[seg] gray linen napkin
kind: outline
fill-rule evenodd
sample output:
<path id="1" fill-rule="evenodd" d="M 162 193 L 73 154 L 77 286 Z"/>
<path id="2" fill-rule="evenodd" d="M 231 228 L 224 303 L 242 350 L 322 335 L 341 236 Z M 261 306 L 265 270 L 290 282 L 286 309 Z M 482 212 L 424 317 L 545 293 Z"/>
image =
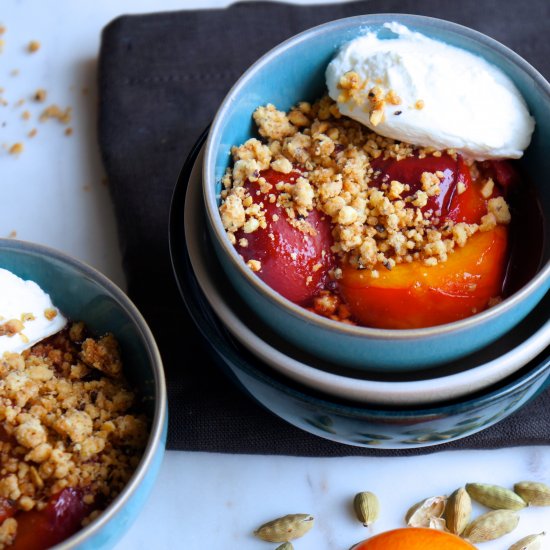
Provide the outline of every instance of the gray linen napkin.
<path id="1" fill-rule="evenodd" d="M 511 47 L 548 77 L 550 70 L 550 43 L 547 38 L 550 3 L 546 0 L 461 0 L 373 0 L 320 6 L 295 6 L 265 2 L 236 4 L 227 9 L 176 12 L 118 18 L 103 30 L 99 64 L 100 111 L 99 121 L 100 145 L 115 205 L 129 294 L 142 311 L 156 336 L 164 361 L 168 383 L 170 414 L 168 446 L 174 449 L 226 452 L 326 456 L 383 454 L 394 455 L 450 449 L 485 448 L 550 443 L 550 390 L 506 420 L 478 434 L 450 444 L 413 451 L 379 451 L 336 444 L 298 430 L 269 413 L 228 384 L 207 356 L 200 338 L 181 301 L 172 274 L 168 250 L 168 212 L 173 189 L 187 153 L 211 119 L 226 92 L 243 71 L 264 52 L 291 35 L 325 21 L 365 13 L 396 12 L 422 14 L 451 20 L 475 28 Z"/>

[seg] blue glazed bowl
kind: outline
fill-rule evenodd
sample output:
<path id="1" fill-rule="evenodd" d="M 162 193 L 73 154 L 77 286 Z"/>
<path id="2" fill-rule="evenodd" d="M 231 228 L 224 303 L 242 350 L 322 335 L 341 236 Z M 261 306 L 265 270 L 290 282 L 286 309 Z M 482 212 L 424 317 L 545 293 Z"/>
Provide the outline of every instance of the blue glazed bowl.
<path id="1" fill-rule="evenodd" d="M 22 278 L 33 280 L 49 294 L 57 307 L 69 318 L 84 321 L 93 333 L 113 332 L 119 342 L 124 363 L 128 366 L 126 374 L 130 382 L 138 388 L 148 409 L 147 413 L 151 420 L 151 431 L 145 451 L 136 470 L 126 487 L 101 515 L 87 526 L 68 539 L 56 546 L 57 550 L 80 549 L 96 550 L 112 548 L 138 516 L 152 488 L 158 473 L 164 453 L 167 430 L 167 401 L 164 374 L 160 355 L 153 337 L 145 321 L 134 305 L 121 290 L 98 271 L 60 252 L 40 245 L 8 239 L 0 239 L 0 267 L 10 270 Z"/>
<path id="2" fill-rule="evenodd" d="M 448 402 L 405 407 L 353 402 L 327 395 L 296 383 L 274 371 L 238 343 L 215 314 L 194 274 L 185 239 L 183 216 L 187 182 L 201 143 L 200 140 L 184 167 L 173 197 L 170 224 L 170 246 L 175 276 L 182 296 L 190 314 L 204 338 L 207 347 L 214 359 L 230 378 L 250 396 L 266 408 L 292 425 L 324 438 L 349 445 L 381 449 L 408 449 L 430 446 L 461 439 L 480 431 L 502 420 L 524 405 L 550 385 L 550 348 L 546 348 L 543 352 L 512 375 L 482 391 Z"/>
<path id="3" fill-rule="evenodd" d="M 410 330 L 389 330 L 350 326 L 318 316 L 290 302 L 271 289 L 248 269 L 227 238 L 218 213 L 220 181 L 230 161 L 230 147 L 255 136 L 251 113 L 260 105 L 272 103 L 279 109 L 286 110 L 299 101 L 316 99 L 325 93 L 324 72 L 328 63 L 342 44 L 368 31 L 380 31 L 385 22 L 396 21 L 426 35 L 473 52 L 489 60 L 510 76 L 522 93 L 537 123 L 532 142 L 523 160 L 525 172 L 537 187 L 543 211 L 545 236 L 550 218 L 550 187 L 546 183 L 550 168 L 548 145 L 550 141 L 550 84 L 528 63 L 506 47 L 481 33 L 453 23 L 423 16 L 388 14 L 378 14 L 343 19 L 316 27 L 286 41 L 269 52 L 246 71 L 226 97 L 215 117 L 207 140 L 203 170 L 203 193 L 208 223 L 214 249 L 229 280 L 250 308 L 275 331 L 309 353 L 335 363 L 358 369 L 396 371 L 422 369 L 454 360 L 477 351 L 503 335 L 523 319 L 542 298 L 550 286 L 550 242 L 545 238 L 542 262 L 536 274 L 528 283 L 497 306 L 461 321 L 429 328 Z"/>

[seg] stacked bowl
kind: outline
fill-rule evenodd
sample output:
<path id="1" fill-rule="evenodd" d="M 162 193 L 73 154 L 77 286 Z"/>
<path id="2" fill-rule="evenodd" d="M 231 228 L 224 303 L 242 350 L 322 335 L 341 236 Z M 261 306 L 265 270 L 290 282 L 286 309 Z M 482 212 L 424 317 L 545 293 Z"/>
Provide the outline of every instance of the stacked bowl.
<path id="1" fill-rule="evenodd" d="M 550 137 L 550 85 L 534 68 L 505 47 L 478 32 L 444 21 L 419 16 L 383 14 L 356 17 L 324 24 L 288 40 L 261 58 L 242 76 L 224 100 L 209 131 L 200 138 L 183 168 L 173 199 L 170 226 L 170 244 L 175 274 L 187 307 L 220 363 L 245 390 L 271 411 L 298 427 L 338 442 L 369 447 L 404 448 L 437 444 L 470 435 L 505 418 L 543 390 L 550 375 L 550 322 L 548 318 L 550 275 L 550 247 L 546 236 L 550 205 L 550 190 L 537 175 L 550 173 L 550 160 L 544 151 Z M 466 319 L 433 327 L 414 329 L 379 329 L 349 325 L 322 317 L 285 299 L 256 276 L 245 264 L 226 235 L 218 212 L 222 178 L 229 164 L 231 147 L 255 136 L 250 120 L 256 107 L 270 103 L 285 111 L 303 99 L 313 100 L 323 95 L 325 67 L 341 45 L 369 30 L 378 32 L 391 20 L 430 37 L 470 51 L 486 59 L 507 73 L 521 92 L 537 123 L 532 142 L 521 164 L 536 186 L 543 214 L 542 260 L 531 279 L 499 304 Z"/>

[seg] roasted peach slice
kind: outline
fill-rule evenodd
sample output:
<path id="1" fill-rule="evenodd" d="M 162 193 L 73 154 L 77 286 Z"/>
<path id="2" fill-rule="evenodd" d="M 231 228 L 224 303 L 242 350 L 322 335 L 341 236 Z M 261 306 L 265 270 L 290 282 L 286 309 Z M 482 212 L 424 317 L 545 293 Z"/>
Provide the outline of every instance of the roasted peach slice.
<path id="1" fill-rule="evenodd" d="M 307 216 L 290 218 L 286 210 L 275 201 L 280 193 L 275 186 L 279 183 L 284 182 L 294 185 L 300 173 L 296 171 L 286 175 L 270 169 L 259 173 L 272 187 L 267 191 L 262 191 L 258 183 L 249 181 L 245 183 L 254 204 L 260 205 L 265 215 L 265 226 L 248 233 L 241 229 L 235 233 L 237 251 L 249 265 L 258 267 L 256 274 L 272 288 L 288 299 L 297 304 L 307 306 L 312 300 L 327 284 L 329 271 L 334 265 L 334 258 L 330 249 L 332 242 L 330 219 L 316 209 L 311 210 Z"/>
<path id="2" fill-rule="evenodd" d="M 456 321 L 470 316 L 486 308 L 491 298 L 500 295 L 507 257 L 507 227 L 498 226 L 491 230 L 474 234 L 463 248 L 457 248 L 446 261 L 433 266 L 426 266 L 420 261 L 397 264 L 392 270 L 380 269 L 378 278 L 373 278 L 369 270 L 360 270 L 348 265 L 343 265 L 343 275 L 340 281 L 340 291 L 351 311 L 354 319 L 362 325 L 381 328 L 404 329 L 427 327 Z"/>

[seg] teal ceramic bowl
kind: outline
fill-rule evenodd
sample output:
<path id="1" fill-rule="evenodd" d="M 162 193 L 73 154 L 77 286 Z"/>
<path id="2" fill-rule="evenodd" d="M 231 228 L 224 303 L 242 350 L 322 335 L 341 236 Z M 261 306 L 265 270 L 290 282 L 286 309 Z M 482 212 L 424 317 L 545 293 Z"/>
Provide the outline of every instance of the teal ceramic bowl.
<path id="1" fill-rule="evenodd" d="M 216 115 L 207 140 L 203 169 L 203 193 L 208 225 L 215 251 L 230 282 L 251 309 L 276 332 L 310 354 L 347 367 L 366 370 L 391 371 L 417 370 L 451 361 L 475 352 L 502 336 L 521 321 L 542 298 L 550 286 L 550 243 L 547 238 L 550 215 L 550 187 L 546 184 L 550 170 L 548 147 L 550 140 L 550 83 L 523 59 L 500 43 L 474 30 L 449 22 L 422 16 L 389 14 L 376 14 L 339 20 L 313 28 L 290 39 L 270 51 L 247 70 L 227 95 Z M 299 101 L 317 99 L 325 91 L 324 74 L 326 66 L 341 45 L 368 31 L 379 31 L 379 36 L 384 37 L 382 25 L 389 21 L 396 21 L 426 35 L 473 52 L 487 59 L 508 74 L 521 91 L 537 123 L 532 142 L 522 162 L 526 174 L 536 185 L 543 211 L 544 239 L 542 258 L 535 275 L 514 293 L 497 306 L 461 321 L 423 329 L 405 330 L 390 330 L 351 326 L 320 317 L 286 300 L 266 285 L 248 269 L 227 238 L 218 213 L 221 179 L 230 161 L 230 147 L 255 136 L 251 113 L 260 105 L 272 103 L 279 109 L 286 110 Z"/>
<path id="2" fill-rule="evenodd" d="M 236 340 L 212 308 L 195 275 L 187 246 L 183 220 L 187 185 L 198 146 L 184 167 L 173 197 L 170 222 L 170 246 L 174 271 L 181 294 L 190 314 L 203 336 L 206 348 L 223 371 L 250 397 L 287 422 L 305 431 L 336 442 L 354 446 L 381 449 L 406 449 L 426 447 L 458 440 L 481 431 L 506 418 L 550 386 L 550 346 L 540 353 L 516 372 L 491 386 L 456 399 L 408 406 L 385 405 L 369 402 L 360 403 L 321 392 L 294 381 L 276 371 Z"/>
<path id="3" fill-rule="evenodd" d="M 152 488 L 158 473 L 164 453 L 167 429 L 167 402 L 165 381 L 161 358 L 154 339 L 145 321 L 135 306 L 121 290 L 98 271 L 60 252 L 40 245 L 8 239 L 0 239 L 0 267 L 10 270 L 22 278 L 33 280 L 49 294 L 57 307 L 69 318 L 84 321 L 92 333 L 112 332 L 119 342 L 129 381 L 139 389 L 151 421 L 151 429 L 148 443 L 140 462 L 130 481 L 121 493 L 97 519 L 55 548 L 59 550 L 78 549 L 98 550 L 112 548 L 138 516 Z"/>

